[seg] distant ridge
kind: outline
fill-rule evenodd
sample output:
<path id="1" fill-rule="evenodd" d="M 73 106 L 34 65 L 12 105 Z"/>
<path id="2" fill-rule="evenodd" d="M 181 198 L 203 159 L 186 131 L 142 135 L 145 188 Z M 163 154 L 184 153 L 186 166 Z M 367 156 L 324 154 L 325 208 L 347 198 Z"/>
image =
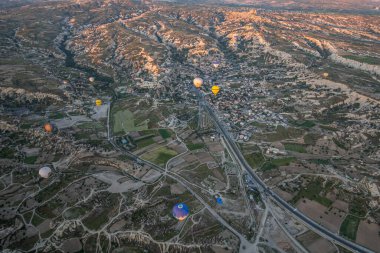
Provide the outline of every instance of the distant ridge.
<path id="1" fill-rule="evenodd" d="M 188 3 L 196 3 L 200 4 L 205 3 L 235 4 L 248 5 L 262 7 L 274 8 L 291 9 L 310 9 L 343 10 L 349 10 L 353 11 L 358 10 L 369 10 L 380 11 L 380 0 L 334 0 L 336 1 L 328 0 L 154 0 L 154 2 L 163 1 L 169 2 Z"/>

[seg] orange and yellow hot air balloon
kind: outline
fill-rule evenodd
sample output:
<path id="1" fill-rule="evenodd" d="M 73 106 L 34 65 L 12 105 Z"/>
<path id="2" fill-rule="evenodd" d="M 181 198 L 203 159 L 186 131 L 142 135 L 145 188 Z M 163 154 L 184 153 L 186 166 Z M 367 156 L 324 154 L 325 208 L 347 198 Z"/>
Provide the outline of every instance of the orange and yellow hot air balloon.
<path id="1" fill-rule="evenodd" d="M 48 123 L 47 122 L 44 126 L 44 130 L 49 133 L 51 133 L 53 131 L 53 127 L 52 124 Z"/>
<path id="2" fill-rule="evenodd" d="M 198 89 L 203 85 L 203 79 L 202 79 L 198 77 L 194 79 L 193 82 L 194 86 Z"/>

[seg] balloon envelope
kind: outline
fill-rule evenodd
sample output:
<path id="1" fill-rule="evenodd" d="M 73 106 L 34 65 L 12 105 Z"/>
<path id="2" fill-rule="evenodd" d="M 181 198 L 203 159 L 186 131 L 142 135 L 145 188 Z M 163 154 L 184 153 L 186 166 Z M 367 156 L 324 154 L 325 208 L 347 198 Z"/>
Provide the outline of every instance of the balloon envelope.
<path id="1" fill-rule="evenodd" d="M 196 88 L 200 88 L 203 84 L 203 79 L 202 79 L 198 77 L 194 79 L 193 82 L 193 83 Z"/>
<path id="2" fill-rule="evenodd" d="M 97 99 L 95 103 L 96 103 L 96 106 L 101 106 L 102 104 L 102 100 L 98 99 Z"/>
<path id="3" fill-rule="evenodd" d="M 52 124 L 48 123 L 47 122 L 44 126 L 45 131 L 49 133 L 53 131 L 53 127 Z"/>
<path id="4" fill-rule="evenodd" d="M 90 82 L 94 82 L 95 80 L 95 78 L 94 77 L 90 77 L 89 80 Z"/>
<path id="5" fill-rule="evenodd" d="M 216 202 L 220 205 L 224 204 L 223 203 L 223 202 L 222 198 L 218 197 L 217 199 L 216 197 Z"/>
<path id="6" fill-rule="evenodd" d="M 52 171 L 51 170 L 49 167 L 42 167 L 39 171 L 39 173 L 40 177 L 44 178 L 48 178 L 50 175 Z"/>
<path id="7" fill-rule="evenodd" d="M 217 95 L 219 93 L 220 89 L 220 87 L 216 85 L 212 86 L 212 89 L 211 90 L 214 95 Z"/>
<path id="8" fill-rule="evenodd" d="M 174 206 L 172 211 L 174 219 L 175 218 L 181 221 L 187 218 L 189 214 L 189 209 L 187 205 L 183 203 L 179 203 Z"/>

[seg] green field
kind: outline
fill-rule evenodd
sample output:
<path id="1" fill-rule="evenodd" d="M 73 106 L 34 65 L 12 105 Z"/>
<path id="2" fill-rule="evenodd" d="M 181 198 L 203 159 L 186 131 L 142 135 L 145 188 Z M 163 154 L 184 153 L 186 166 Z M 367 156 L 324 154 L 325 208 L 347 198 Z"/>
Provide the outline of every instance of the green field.
<path id="1" fill-rule="evenodd" d="M 33 164 L 37 161 L 38 157 L 39 156 L 29 156 L 31 157 L 27 157 L 24 159 L 24 163 L 29 164 Z"/>
<path id="2" fill-rule="evenodd" d="M 203 143 L 195 143 L 187 142 L 186 145 L 187 147 L 190 151 L 204 148 L 205 146 L 205 144 Z"/>
<path id="3" fill-rule="evenodd" d="M 285 150 L 290 151 L 301 153 L 306 153 L 305 145 L 296 143 L 284 143 Z"/>
<path id="4" fill-rule="evenodd" d="M 289 164 L 295 160 L 295 158 L 293 157 L 287 157 L 283 158 L 275 159 L 265 162 L 261 168 L 261 170 L 266 171 L 267 171 L 279 168 L 281 166 L 286 166 L 291 165 Z"/>
<path id="5" fill-rule="evenodd" d="M 145 138 L 145 136 L 136 140 L 135 141 L 136 144 L 138 149 L 140 149 L 155 143 L 153 139 L 154 137 L 154 135 L 150 135 L 146 136 Z"/>
<path id="6" fill-rule="evenodd" d="M 171 131 L 166 129 L 159 129 L 158 131 L 162 138 L 166 139 L 171 137 L 172 135 Z"/>
<path id="7" fill-rule="evenodd" d="M 155 164 L 159 165 L 164 166 L 168 160 L 177 155 L 177 152 L 173 150 L 166 147 L 160 147 L 156 149 L 155 149 L 152 151 L 145 153 L 142 155 L 142 159 L 147 160 Z"/>
<path id="8" fill-rule="evenodd" d="M 340 235 L 344 236 L 354 241 L 355 241 L 356 237 L 357 230 L 360 222 L 360 219 L 354 216 L 350 215 L 348 215 L 345 219 L 341 225 L 340 230 Z"/>
<path id="9" fill-rule="evenodd" d="M 269 133 L 265 134 L 262 138 L 259 139 L 263 139 L 267 141 L 278 141 L 295 138 L 302 136 L 303 132 L 303 130 L 295 128 L 286 128 L 282 126 L 278 126 L 275 133 Z"/>
<path id="10" fill-rule="evenodd" d="M 113 123 L 114 121 L 113 129 L 114 133 L 130 132 L 134 131 L 138 131 L 147 130 L 148 126 L 149 120 L 145 120 L 141 122 L 137 125 L 135 125 L 135 118 L 132 112 L 128 110 L 120 110 L 113 114 Z"/>
<path id="11" fill-rule="evenodd" d="M 317 141 L 321 136 L 317 134 L 311 133 L 309 133 L 305 135 L 303 139 L 304 139 L 305 144 L 311 145 L 315 145 Z"/>
<path id="12" fill-rule="evenodd" d="M 318 179 L 311 182 L 306 186 L 308 187 L 301 188 L 301 189 L 297 194 L 291 201 L 292 204 L 296 204 L 300 199 L 305 198 L 316 201 L 321 204 L 327 207 L 331 207 L 332 202 L 331 200 L 325 197 L 320 195 L 323 190 L 324 190 L 323 185 L 323 180 L 319 179 Z"/>
<path id="13" fill-rule="evenodd" d="M 305 121 L 296 121 L 292 123 L 298 127 L 307 128 L 311 128 L 315 126 L 316 125 L 313 121 L 307 120 L 303 120 Z"/>
<path id="14" fill-rule="evenodd" d="M 34 226 L 38 226 L 40 224 L 44 221 L 44 219 L 39 217 L 39 216 L 35 214 L 33 217 L 33 218 L 31 222 Z"/>
<path id="15" fill-rule="evenodd" d="M 256 168 L 261 166 L 265 161 L 265 160 L 264 156 L 260 153 L 251 153 L 253 154 L 248 154 L 244 155 L 245 158 L 248 163 L 252 168 Z"/>
<path id="16" fill-rule="evenodd" d="M 264 163 L 264 164 L 261 168 L 261 170 L 265 171 L 269 171 L 275 169 L 276 169 L 279 167 L 270 162 L 266 162 L 268 163 Z"/>
<path id="17" fill-rule="evenodd" d="M 301 137 L 304 131 L 302 129 L 292 128 L 286 128 L 282 126 L 278 126 L 276 129 L 276 132 L 270 133 L 266 133 L 260 136 L 258 136 L 258 139 L 272 142 L 295 138 Z"/>
<path id="18" fill-rule="evenodd" d="M 5 158 L 12 159 L 14 157 L 15 151 L 14 149 L 7 147 L 5 147 L 1 149 L 0 152 L 0 158 Z"/>
<path id="19" fill-rule="evenodd" d="M 355 197 L 349 204 L 349 213 L 356 216 L 361 217 L 362 217 L 366 216 L 368 209 L 368 202 L 363 198 Z"/>
<path id="20" fill-rule="evenodd" d="M 281 158 L 272 160 L 271 163 L 272 163 L 277 166 L 289 166 L 291 162 L 292 162 L 296 160 L 294 157 L 284 157 L 286 158 Z"/>

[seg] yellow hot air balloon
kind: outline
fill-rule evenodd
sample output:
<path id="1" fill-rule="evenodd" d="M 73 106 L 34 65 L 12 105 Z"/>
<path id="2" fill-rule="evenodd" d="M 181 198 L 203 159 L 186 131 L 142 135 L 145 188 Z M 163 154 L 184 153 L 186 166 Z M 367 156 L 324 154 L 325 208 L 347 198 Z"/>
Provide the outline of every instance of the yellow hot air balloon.
<path id="1" fill-rule="evenodd" d="M 325 72 L 324 74 L 323 72 L 323 77 L 326 78 L 329 76 L 329 73 Z"/>
<path id="2" fill-rule="evenodd" d="M 202 79 L 198 77 L 194 79 L 193 82 L 194 86 L 199 89 L 203 84 L 203 79 Z"/>
<path id="3" fill-rule="evenodd" d="M 216 85 L 215 85 L 213 86 L 212 86 L 211 90 L 214 95 L 217 95 L 219 93 L 220 89 L 220 87 Z"/>
<path id="4" fill-rule="evenodd" d="M 98 99 L 97 99 L 95 103 L 96 103 L 96 106 L 101 106 L 102 104 L 102 100 Z"/>

